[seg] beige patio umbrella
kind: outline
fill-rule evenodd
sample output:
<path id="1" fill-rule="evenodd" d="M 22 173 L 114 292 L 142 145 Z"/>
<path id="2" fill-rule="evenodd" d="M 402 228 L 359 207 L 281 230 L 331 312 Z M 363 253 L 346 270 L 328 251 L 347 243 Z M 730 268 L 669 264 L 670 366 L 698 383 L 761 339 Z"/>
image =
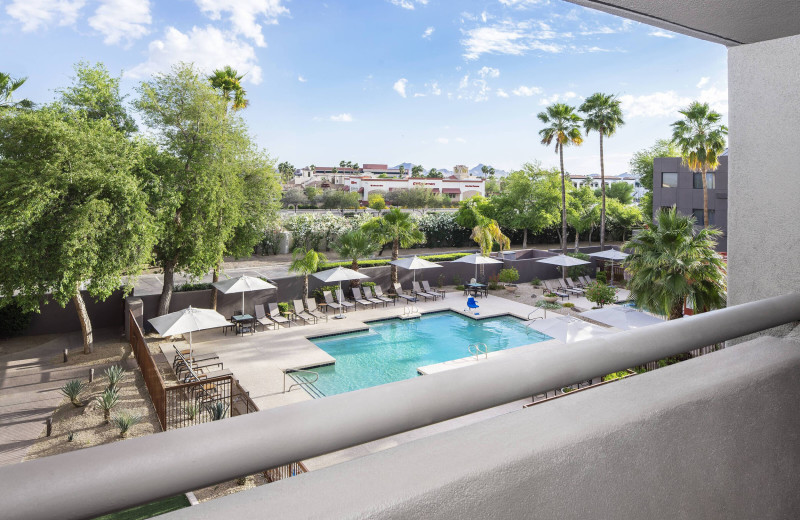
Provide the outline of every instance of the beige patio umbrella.
<path id="1" fill-rule="evenodd" d="M 167 337 L 182 334 L 189 333 L 189 341 L 190 357 L 192 350 L 192 332 L 209 329 L 222 327 L 232 325 L 222 314 L 210 309 L 195 308 L 190 306 L 188 308 L 147 320 L 162 337 Z"/>

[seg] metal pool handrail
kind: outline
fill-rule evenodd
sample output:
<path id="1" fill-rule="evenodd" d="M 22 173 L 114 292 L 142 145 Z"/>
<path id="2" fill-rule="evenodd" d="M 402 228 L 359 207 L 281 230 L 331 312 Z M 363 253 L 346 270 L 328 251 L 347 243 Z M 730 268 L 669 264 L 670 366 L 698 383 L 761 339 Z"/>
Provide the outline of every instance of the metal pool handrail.
<path id="1" fill-rule="evenodd" d="M 295 386 L 300 387 L 304 385 L 313 385 L 319 378 L 319 373 L 310 370 L 304 369 L 283 369 L 283 393 L 291 391 Z M 286 384 L 286 378 L 288 373 L 301 373 L 310 374 L 315 378 L 310 381 L 299 381 L 295 380 L 295 383 L 289 386 L 287 391 Z"/>

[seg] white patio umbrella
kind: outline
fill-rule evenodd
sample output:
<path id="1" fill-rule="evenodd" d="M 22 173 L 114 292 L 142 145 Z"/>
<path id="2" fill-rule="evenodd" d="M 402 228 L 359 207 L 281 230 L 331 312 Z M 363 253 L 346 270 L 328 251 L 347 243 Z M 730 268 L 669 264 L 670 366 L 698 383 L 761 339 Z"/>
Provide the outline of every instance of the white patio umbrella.
<path id="1" fill-rule="evenodd" d="M 626 253 L 613 249 L 608 250 L 589 254 L 589 256 L 602 259 L 611 260 L 612 266 L 612 278 L 611 282 L 613 286 L 613 273 L 614 261 L 622 261 L 630 255 Z"/>
<path id="2" fill-rule="evenodd" d="M 181 334 L 189 333 L 189 339 L 190 357 L 192 349 L 192 332 L 232 325 L 224 316 L 214 310 L 208 309 L 196 308 L 189 306 L 188 308 L 161 316 L 147 320 L 162 337 L 166 337 Z"/>
<path id="3" fill-rule="evenodd" d="M 320 272 L 311 275 L 325 282 L 338 282 L 339 286 L 339 292 L 341 292 L 341 282 L 356 279 L 370 278 L 368 276 L 348 268 L 338 267 Z M 342 310 L 340 307 L 340 314 L 334 318 L 342 319 L 346 317 L 342 314 Z"/>
<path id="4" fill-rule="evenodd" d="M 405 269 L 413 270 L 414 280 L 415 281 L 416 270 L 420 269 L 435 268 L 442 267 L 441 265 L 418 257 L 416 255 L 412 257 L 400 258 L 389 263 Z"/>
<path id="5" fill-rule="evenodd" d="M 237 277 L 211 284 L 221 292 L 225 294 L 242 292 L 242 305 L 241 309 L 243 314 L 246 314 L 244 304 L 245 292 L 249 292 L 276 288 L 277 287 L 259 278 L 244 275 Z"/>
<path id="6" fill-rule="evenodd" d="M 555 256 L 539 259 L 537 262 L 555 265 L 556 266 L 562 267 L 562 276 L 566 277 L 566 268 L 580 265 L 589 264 L 590 262 L 576 258 L 564 254 L 560 254 Z"/>
<path id="7" fill-rule="evenodd" d="M 582 312 L 581 316 L 609 325 L 621 330 L 629 330 L 664 322 L 662 319 L 629 307 L 613 306 Z"/>
<path id="8" fill-rule="evenodd" d="M 611 335 L 614 333 L 595 325 L 590 324 L 580 319 L 568 316 L 559 316 L 559 317 L 537 320 L 530 325 L 531 328 L 560 341 L 564 343 L 571 343 L 583 340 Z"/>
<path id="9" fill-rule="evenodd" d="M 478 265 L 483 264 L 488 264 L 503 263 L 503 262 L 490 257 L 484 256 L 479 253 L 468 255 L 452 261 L 454 262 L 459 262 L 471 264 L 475 264 L 475 279 L 477 279 L 477 275 Z"/>

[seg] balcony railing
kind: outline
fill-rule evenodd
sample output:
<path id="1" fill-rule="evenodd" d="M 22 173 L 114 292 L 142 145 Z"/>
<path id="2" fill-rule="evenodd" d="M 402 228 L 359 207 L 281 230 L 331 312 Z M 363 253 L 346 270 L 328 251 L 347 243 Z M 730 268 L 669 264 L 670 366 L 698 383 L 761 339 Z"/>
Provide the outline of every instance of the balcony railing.
<path id="1" fill-rule="evenodd" d="M 329 453 L 529 397 L 559 387 L 800 320 L 800 294 L 780 296 L 618 334 L 605 338 L 577 342 L 564 349 L 529 351 L 454 370 L 191 427 L 156 434 L 0 468 L 0 487 L 3 491 L 2 518 L 89 518 L 173 495 Z"/>

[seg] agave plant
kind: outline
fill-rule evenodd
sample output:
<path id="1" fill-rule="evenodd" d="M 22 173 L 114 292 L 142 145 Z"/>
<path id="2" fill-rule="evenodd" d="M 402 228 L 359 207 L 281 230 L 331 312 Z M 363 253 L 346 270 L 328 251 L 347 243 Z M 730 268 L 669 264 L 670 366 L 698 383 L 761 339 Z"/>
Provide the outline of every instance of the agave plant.
<path id="1" fill-rule="evenodd" d="M 76 407 L 81 407 L 85 405 L 80 398 L 87 384 L 76 379 L 69 381 L 62 386 L 60 390 L 65 396 L 69 398 L 71 403 Z"/>
<path id="2" fill-rule="evenodd" d="M 116 390 L 109 387 L 99 396 L 95 398 L 98 405 L 103 411 L 106 425 L 110 422 L 110 413 L 112 408 L 118 403 L 119 395 Z"/>
<path id="3" fill-rule="evenodd" d="M 193 421 L 199 414 L 201 410 L 200 404 L 196 402 L 191 403 L 187 403 L 184 408 L 184 412 L 185 412 L 188 420 Z"/>
<path id="4" fill-rule="evenodd" d="M 72 442 L 73 441 L 75 436 L 75 432 L 73 431 L 68 431 L 66 439 L 68 442 Z"/>
<path id="5" fill-rule="evenodd" d="M 107 377 L 109 381 L 108 389 L 115 390 L 117 386 L 122 379 L 124 375 L 125 371 L 123 367 L 119 365 L 115 365 L 106 369 L 104 373 Z"/>
<path id="6" fill-rule="evenodd" d="M 130 428 L 141 422 L 142 416 L 131 412 L 127 410 L 124 410 L 114 415 L 111 419 L 111 423 L 119 429 L 120 433 L 120 437 L 125 438 Z"/>
<path id="7" fill-rule="evenodd" d="M 226 417 L 228 410 L 228 405 L 221 401 L 217 401 L 207 406 L 207 410 L 210 416 L 212 421 L 215 421 L 223 419 Z"/>

